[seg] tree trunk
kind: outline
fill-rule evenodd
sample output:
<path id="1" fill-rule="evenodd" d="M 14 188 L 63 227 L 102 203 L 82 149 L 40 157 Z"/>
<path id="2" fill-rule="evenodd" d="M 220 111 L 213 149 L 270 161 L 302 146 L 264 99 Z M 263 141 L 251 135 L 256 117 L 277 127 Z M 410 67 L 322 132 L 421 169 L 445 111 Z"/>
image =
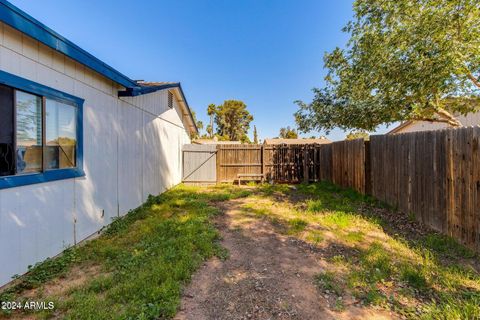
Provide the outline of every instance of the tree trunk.
<path id="1" fill-rule="evenodd" d="M 211 129 L 210 138 L 213 138 L 214 131 L 213 126 L 213 115 L 210 115 L 210 125 Z"/>

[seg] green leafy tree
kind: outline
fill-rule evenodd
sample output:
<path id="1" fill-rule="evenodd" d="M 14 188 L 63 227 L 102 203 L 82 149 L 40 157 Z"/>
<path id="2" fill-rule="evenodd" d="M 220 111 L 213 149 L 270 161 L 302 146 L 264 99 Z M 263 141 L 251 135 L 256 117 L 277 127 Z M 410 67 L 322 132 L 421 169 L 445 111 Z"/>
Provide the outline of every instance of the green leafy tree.
<path id="1" fill-rule="evenodd" d="M 202 121 L 198 120 L 197 119 L 195 111 L 191 110 L 192 116 L 198 130 L 198 133 L 196 134 L 192 134 L 191 137 L 192 139 L 197 138 L 198 138 L 204 126 Z"/>
<path id="2" fill-rule="evenodd" d="M 213 138 L 213 129 L 211 125 L 209 125 L 211 124 L 207 125 L 206 130 L 207 133 L 209 138 Z"/>
<path id="3" fill-rule="evenodd" d="M 246 135 L 243 135 L 240 139 L 241 143 L 250 144 L 252 143 L 249 137 L 247 136 L 249 135 L 244 134 Z"/>
<path id="4" fill-rule="evenodd" d="M 196 125 L 199 131 L 200 131 L 203 129 L 203 125 L 204 126 L 202 121 L 198 120 L 196 121 Z"/>
<path id="5" fill-rule="evenodd" d="M 296 130 L 291 128 L 292 127 L 288 126 L 285 128 L 281 128 L 279 133 L 279 137 L 285 139 L 294 139 L 298 138 L 298 134 Z"/>
<path id="6" fill-rule="evenodd" d="M 254 144 L 258 144 L 259 143 L 258 139 L 258 135 L 256 126 L 254 124 L 253 139 L 254 139 L 253 142 Z"/>
<path id="7" fill-rule="evenodd" d="M 244 139 L 250 127 L 250 122 L 253 121 L 253 117 L 246 108 L 246 106 L 244 102 L 236 100 L 226 100 L 223 104 L 216 107 L 215 118 L 215 122 L 217 126 L 217 134 L 231 141 Z"/>
<path id="8" fill-rule="evenodd" d="M 207 114 L 210 118 L 210 123 L 207 127 L 207 133 L 209 133 L 211 139 L 212 137 L 213 139 L 214 125 L 214 118 L 216 111 L 217 108 L 215 104 L 209 104 L 207 108 Z"/>
<path id="9" fill-rule="evenodd" d="M 368 132 L 359 130 L 361 131 L 353 131 L 348 134 L 347 133 L 346 140 L 350 140 L 359 139 L 369 140 L 369 136 Z"/>
<path id="10" fill-rule="evenodd" d="M 334 128 L 373 130 L 380 124 L 406 120 L 418 120 L 442 122 L 454 126 L 462 125 L 454 116 L 480 110 L 477 98 L 480 93 L 480 6 L 477 0 L 397 0 L 393 1 L 373 0 L 358 0 L 354 2 L 354 19 L 347 24 L 343 31 L 349 33 L 350 39 L 345 49 L 337 48 L 325 55 L 324 61 L 327 72 L 325 88 L 314 88 L 314 100 L 309 104 L 297 100 L 300 109 L 294 114 L 300 130 L 304 132 L 321 129 L 328 131 Z"/>

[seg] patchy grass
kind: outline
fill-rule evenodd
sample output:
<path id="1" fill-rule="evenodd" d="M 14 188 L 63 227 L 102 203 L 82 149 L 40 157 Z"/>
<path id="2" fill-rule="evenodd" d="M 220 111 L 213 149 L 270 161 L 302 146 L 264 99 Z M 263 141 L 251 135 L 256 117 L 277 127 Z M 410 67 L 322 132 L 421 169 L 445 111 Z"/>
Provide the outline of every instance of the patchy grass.
<path id="1" fill-rule="evenodd" d="M 211 220 L 218 212 L 215 202 L 244 198 L 241 214 L 245 215 L 245 221 L 265 219 L 271 222 L 277 232 L 308 242 L 325 257 L 325 268 L 313 280 L 321 293 L 332 297 L 333 309 L 339 312 L 352 303 L 358 306 L 373 305 L 392 310 L 398 314 L 413 319 L 480 319 L 480 278 L 476 254 L 450 238 L 434 232 L 423 233 L 412 236 L 393 221 L 388 225 L 394 209 L 369 197 L 325 183 L 296 186 L 261 184 L 239 188 L 229 185 L 201 188 L 179 186 L 157 197 L 150 197 L 147 203 L 114 222 L 104 231 L 102 236 L 79 247 L 66 250 L 63 255 L 35 266 L 13 286 L 0 294 L 0 300 L 16 301 L 29 298 L 56 302 L 55 316 L 68 319 L 152 319 L 173 317 L 178 309 L 181 289 L 201 263 L 214 255 L 226 260 L 228 253 L 217 244 L 219 235 Z M 85 281 L 57 292 L 48 289 L 52 282 L 71 279 L 74 267 L 96 270 L 84 277 Z M 54 315 L 47 311 L 35 315 L 46 318 Z"/>
<path id="2" fill-rule="evenodd" d="M 424 236 L 409 237 L 408 233 L 402 232 L 402 226 L 386 225 L 383 214 L 391 213 L 394 209 L 369 197 L 361 195 L 352 190 L 345 190 L 328 183 L 302 184 L 293 188 L 282 185 L 260 185 L 244 207 L 245 212 L 256 213 L 257 218 L 267 219 L 282 226 L 284 233 L 315 245 L 328 257 L 326 269 L 315 277 L 314 281 L 322 292 L 332 293 L 339 297 L 352 295 L 362 305 L 377 305 L 394 311 L 408 318 L 435 319 L 473 319 L 480 318 L 480 275 L 478 271 L 475 253 L 451 238 L 431 231 Z M 338 299 L 340 311 L 345 300 Z"/>
<path id="3" fill-rule="evenodd" d="M 455 257 L 471 258 L 475 257 L 475 252 L 466 247 L 461 245 L 452 238 L 448 236 L 439 234 L 430 234 L 425 237 L 424 242 L 425 247 L 430 249 L 445 256 L 456 258 Z"/>
<path id="4" fill-rule="evenodd" d="M 294 234 L 304 231 L 308 224 L 308 222 L 302 219 L 298 218 L 294 218 L 288 221 L 289 227 L 289 233 Z"/>
<path id="5" fill-rule="evenodd" d="M 333 293 L 339 296 L 343 295 L 343 290 L 341 286 L 339 284 L 335 274 L 332 272 L 326 271 L 328 272 L 319 273 L 319 274 L 315 276 L 315 282 L 319 289 L 327 293 Z"/>
<path id="6" fill-rule="evenodd" d="M 189 281 L 192 274 L 204 260 L 216 255 L 224 259 L 229 255 L 217 242 L 219 234 L 210 221 L 219 211 L 210 203 L 249 196 L 252 191 L 226 186 L 213 187 L 208 189 L 179 186 L 159 196 L 150 196 L 145 204 L 111 223 L 99 238 L 88 242 L 82 246 L 68 249 L 59 258 L 49 259 L 31 268 L 30 272 L 17 280 L 16 284 L 0 294 L 0 301 L 14 301 L 33 300 L 54 301 L 56 306 L 54 311 L 35 312 L 35 317 L 48 318 L 54 315 L 67 319 L 152 319 L 173 317 L 178 309 L 182 285 Z M 68 282 L 73 275 L 70 271 L 74 265 L 81 269 L 90 265 L 98 266 L 97 271 L 78 285 L 64 290 L 51 290 L 55 286 L 51 280 Z"/>

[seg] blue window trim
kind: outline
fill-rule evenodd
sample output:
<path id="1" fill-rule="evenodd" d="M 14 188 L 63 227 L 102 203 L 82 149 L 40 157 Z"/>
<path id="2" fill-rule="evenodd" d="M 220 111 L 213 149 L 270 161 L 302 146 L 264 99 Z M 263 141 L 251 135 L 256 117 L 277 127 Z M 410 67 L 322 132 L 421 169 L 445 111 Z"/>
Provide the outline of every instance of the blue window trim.
<path id="1" fill-rule="evenodd" d="M 6 0 L 0 0 L 0 21 L 53 49 L 97 72 L 107 78 L 125 87 L 125 91 L 119 91 L 118 96 L 136 96 L 146 94 L 170 87 L 178 87 L 184 100 L 190 115 L 193 118 L 190 107 L 181 88 L 180 84 L 172 84 L 151 88 L 147 88 L 141 85 L 99 59 L 83 49 L 71 41 L 62 36 L 39 21 Z M 198 129 L 195 124 L 194 128 L 198 134 Z"/>
<path id="2" fill-rule="evenodd" d="M 37 173 L 33 173 L 10 176 L 4 176 L 0 177 L 0 189 L 3 189 L 53 181 L 67 179 L 84 176 L 83 165 L 83 107 L 84 99 L 79 98 L 44 85 L 28 80 L 0 70 L 0 84 L 2 84 L 20 90 L 73 105 L 77 108 L 77 127 L 76 168 L 60 169 L 49 170 Z"/>

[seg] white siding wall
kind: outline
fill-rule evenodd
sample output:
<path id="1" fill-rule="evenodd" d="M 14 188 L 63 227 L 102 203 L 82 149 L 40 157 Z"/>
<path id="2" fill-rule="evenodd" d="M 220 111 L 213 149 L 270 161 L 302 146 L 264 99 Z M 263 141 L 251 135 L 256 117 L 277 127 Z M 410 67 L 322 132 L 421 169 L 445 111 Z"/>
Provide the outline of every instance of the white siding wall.
<path id="1" fill-rule="evenodd" d="M 14 274 L 24 273 L 28 266 L 60 253 L 64 248 L 74 243 L 74 229 L 77 242 L 92 234 L 111 222 L 111 218 L 121 215 L 138 206 L 151 194 L 158 194 L 173 186 L 181 181 L 181 146 L 189 142 L 189 137 L 184 125 L 178 103 L 173 110 L 167 107 L 167 90 L 136 97 L 117 99 L 118 85 L 83 66 L 9 27 L 0 22 L 0 69 L 85 99 L 83 115 L 84 119 L 84 163 L 85 177 L 58 181 L 0 190 L 0 285 L 7 283 Z"/>
<path id="2" fill-rule="evenodd" d="M 400 133 L 413 132 L 422 131 L 437 130 L 444 129 L 450 127 L 444 123 L 434 122 L 420 121 L 416 121 L 395 133 Z M 464 116 L 458 116 L 457 119 L 461 122 L 463 126 L 467 127 L 472 126 L 476 126 L 480 125 L 480 112 L 475 113 L 471 113 Z"/>

